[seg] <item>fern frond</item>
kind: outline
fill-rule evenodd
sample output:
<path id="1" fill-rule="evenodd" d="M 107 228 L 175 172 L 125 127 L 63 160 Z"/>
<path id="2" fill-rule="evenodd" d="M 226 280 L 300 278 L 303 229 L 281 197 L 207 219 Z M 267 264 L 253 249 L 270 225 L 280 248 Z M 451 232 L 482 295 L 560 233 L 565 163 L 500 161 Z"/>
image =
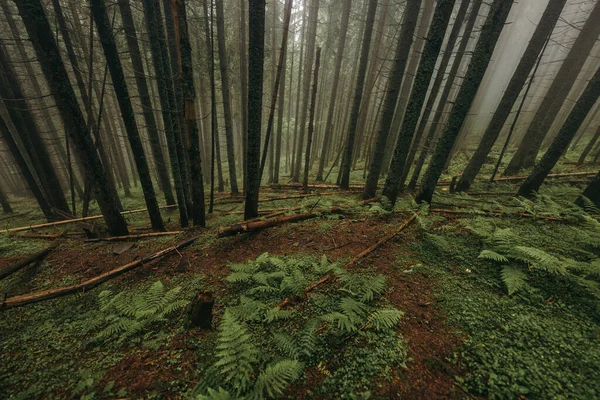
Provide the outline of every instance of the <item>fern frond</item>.
<path id="1" fill-rule="evenodd" d="M 504 266 L 501 272 L 502 278 L 508 290 L 508 294 L 511 295 L 513 294 L 522 288 L 527 284 L 526 280 L 527 276 L 520 268 L 511 266 Z"/>
<path id="2" fill-rule="evenodd" d="M 354 274 L 345 274 L 340 276 L 340 280 L 343 285 L 343 290 L 357 297 L 362 301 L 372 301 L 375 294 L 381 293 L 385 288 L 385 276 L 379 275 L 374 276 Z"/>
<path id="3" fill-rule="evenodd" d="M 525 262 L 530 263 L 533 267 L 545 270 L 551 273 L 564 275 L 567 272 L 565 267 L 558 258 L 540 249 L 526 246 L 514 246 L 512 253 L 513 257 Z"/>
<path id="4" fill-rule="evenodd" d="M 247 272 L 239 271 L 238 272 L 234 272 L 227 276 L 226 280 L 231 283 L 236 283 L 247 282 L 251 280 L 252 278 L 252 274 Z"/>
<path id="5" fill-rule="evenodd" d="M 508 263 L 509 259 L 503 255 L 500 254 L 490 250 L 482 250 L 478 257 L 478 258 L 490 260 L 496 262 L 504 263 Z"/>
<path id="6" fill-rule="evenodd" d="M 273 337 L 275 343 L 278 349 L 285 355 L 291 358 L 296 359 L 300 357 L 301 350 L 294 340 L 290 335 L 283 333 L 275 333 Z"/>
<path id="7" fill-rule="evenodd" d="M 326 322 L 333 324 L 339 329 L 344 332 L 355 332 L 358 328 L 358 321 L 342 313 L 338 312 L 333 312 L 321 316 L 321 319 Z"/>
<path id="8" fill-rule="evenodd" d="M 291 318 L 293 316 L 294 312 L 290 310 L 283 310 L 278 307 L 272 307 L 267 310 L 265 316 L 265 321 L 270 323 L 271 322 L 278 320 L 287 319 Z"/>
<path id="9" fill-rule="evenodd" d="M 392 308 L 386 308 L 375 311 L 371 314 L 368 319 L 368 325 L 374 327 L 375 330 L 379 331 L 392 328 L 399 324 L 404 313 L 398 309 Z"/>
<path id="10" fill-rule="evenodd" d="M 340 300 L 340 308 L 344 314 L 348 316 L 353 320 L 359 320 L 365 316 L 367 307 L 364 303 L 357 301 L 349 297 L 345 297 Z"/>
<path id="11" fill-rule="evenodd" d="M 207 389 L 208 394 L 204 395 L 198 395 L 194 398 L 197 400 L 235 400 L 236 398 L 234 397 L 227 391 L 221 387 L 220 386 L 217 390 L 210 388 Z"/>
<path id="12" fill-rule="evenodd" d="M 255 393 L 260 394 L 266 392 L 269 398 L 274 398 L 283 394 L 283 391 L 295 380 L 299 377 L 303 369 L 303 364 L 296 360 L 283 360 L 278 362 L 269 364 L 259 375 L 254 389 Z"/>

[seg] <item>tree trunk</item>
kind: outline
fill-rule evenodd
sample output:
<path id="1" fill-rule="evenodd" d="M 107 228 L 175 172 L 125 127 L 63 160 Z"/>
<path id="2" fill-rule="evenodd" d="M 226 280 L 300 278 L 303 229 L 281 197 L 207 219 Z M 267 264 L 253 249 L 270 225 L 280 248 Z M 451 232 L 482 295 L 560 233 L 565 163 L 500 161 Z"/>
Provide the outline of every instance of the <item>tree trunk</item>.
<path id="1" fill-rule="evenodd" d="M 242 133 L 243 187 L 243 191 L 245 194 L 247 185 L 246 181 L 247 171 L 247 164 L 246 157 L 247 151 L 248 113 L 247 91 L 246 89 L 248 85 L 248 75 L 246 34 L 246 19 L 247 15 L 245 5 L 247 0 L 240 0 L 240 39 L 239 46 L 240 68 L 240 84 L 241 88 L 240 93 L 240 101 L 241 119 Z"/>
<path id="2" fill-rule="evenodd" d="M 262 122 L 262 104 L 264 65 L 264 39 L 265 17 L 265 0 L 249 0 L 249 40 L 248 53 L 249 57 L 248 102 L 248 134 L 247 165 L 247 184 L 244 219 L 250 219 L 258 216 L 258 202 L 260 183 L 260 151 Z"/>
<path id="3" fill-rule="evenodd" d="M 344 152 L 344 156 L 341 171 L 341 178 L 340 185 L 342 189 L 348 189 L 350 181 L 350 172 L 352 164 L 352 157 L 358 122 L 364 84 L 368 62 L 370 45 L 377 5 L 377 1 L 370 1 L 367 16 L 364 34 L 362 40 L 362 46 L 360 60 L 358 70 L 357 79 L 349 123 Z"/>
<path id="4" fill-rule="evenodd" d="M 316 97 L 318 85 L 319 72 L 321 53 L 321 49 L 319 46 L 317 49 L 315 62 L 314 75 L 314 80 L 311 98 L 310 113 L 308 129 L 307 136 L 307 142 L 305 158 L 304 175 L 303 186 L 305 191 L 309 190 L 308 189 L 308 179 L 310 164 L 310 156 L 314 127 L 315 111 Z"/>
<path id="5" fill-rule="evenodd" d="M 443 41 L 445 32 L 456 0 L 440 0 L 437 4 L 417 73 L 414 82 L 410 98 L 394 151 L 388 175 L 384 187 L 383 193 L 394 205 L 398 194 L 402 189 L 402 178 L 409 149 L 427 92 L 428 88 Z"/>
<path id="6" fill-rule="evenodd" d="M 185 0 L 172 0 L 176 36 L 179 38 L 180 62 L 181 75 L 183 79 L 184 111 L 188 149 L 190 164 L 191 192 L 193 205 L 192 210 L 193 225 L 206 226 L 205 217 L 204 188 L 199 145 L 199 134 L 195 111 L 196 110 L 195 103 L 196 94 L 194 84 L 194 79 L 192 57 L 192 52 L 188 27 L 186 12 L 186 5 Z"/>
<path id="7" fill-rule="evenodd" d="M 447 127 L 439 141 L 423 179 L 423 184 L 416 198 L 417 202 L 424 202 L 431 203 L 435 188 L 453 145 L 475 97 L 491 58 L 496 44 L 501 33 L 512 5 L 512 1 L 495 0 L 492 4 L 473 54 L 469 67 L 448 121 Z"/>
<path id="8" fill-rule="evenodd" d="M 156 170 L 160 189 L 163 191 L 167 205 L 175 204 L 174 198 L 164 155 L 160 144 L 159 133 L 157 128 L 145 74 L 144 65 L 143 65 L 134 22 L 129 2 L 131 0 L 119 0 L 118 2 L 123 22 L 124 29 L 135 77 L 144 119 Z"/>
<path id="9" fill-rule="evenodd" d="M 299 127 L 294 172 L 292 178 L 293 181 L 299 181 L 302 161 L 302 154 L 304 146 L 304 138 L 308 114 L 311 72 L 314 60 L 316 36 L 319 8 L 319 0 L 311 0 L 309 23 L 308 25 L 306 55 L 304 65 L 302 95 L 302 105 L 299 123 Z"/>
<path id="10" fill-rule="evenodd" d="M 415 165 L 414 171 L 408 186 L 408 190 L 415 190 L 421 170 L 434 141 L 434 137 L 442 117 L 453 87 L 468 44 L 483 0 L 474 0 L 462 37 L 460 45 L 459 45 L 451 68 L 448 75 L 444 89 L 440 97 L 436 111 L 427 135 L 426 136 L 418 159 Z"/>
<path id="11" fill-rule="evenodd" d="M 598 127 L 595 133 L 588 143 L 583 151 L 580 156 L 577 162 L 577 165 L 581 165 L 584 164 L 586 158 L 592 149 L 593 147 L 600 137 L 600 127 Z"/>
<path id="12" fill-rule="evenodd" d="M 464 170 L 456 188 L 457 191 L 467 191 L 480 170 L 499 135 L 533 67 L 541 53 L 547 38 L 551 34 L 565 4 L 567 0 L 550 0 L 529 43 L 493 116 L 475 152 Z"/>
<path id="13" fill-rule="evenodd" d="M 581 70 L 600 34 L 600 1 L 595 6 L 561 66 L 529 126 L 516 152 L 505 170 L 503 175 L 514 175 L 522 168 L 529 168 L 533 166 L 542 143 L 571 90 Z"/>
<path id="14" fill-rule="evenodd" d="M 0 186 L 0 204 L 2 207 L 4 213 L 13 213 L 13 211 L 8 200 L 7 196 L 4 191 L 2 186 Z"/>
<path id="15" fill-rule="evenodd" d="M 394 65 L 389 80 L 388 90 L 386 94 L 381 123 L 377 137 L 370 164 L 369 171 L 363 195 L 363 198 L 370 198 L 375 196 L 385 150 L 402 82 L 403 77 L 413 40 L 413 36 L 421 4 L 421 0 L 408 0 L 406 8 L 404 12 L 401 32 L 399 37 L 394 60 Z"/>
<path id="16" fill-rule="evenodd" d="M 183 228 L 189 225 L 186 201 L 181 175 L 180 164 L 178 160 L 179 156 L 176 146 L 174 132 L 175 123 L 172 119 L 171 106 L 171 101 L 174 100 L 169 94 L 168 87 L 171 85 L 169 76 L 168 61 L 165 57 L 166 53 L 166 48 L 164 40 L 162 24 L 160 21 L 160 8 L 158 7 L 157 0 L 144 0 L 143 4 L 145 21 L 150 43 L 150 47 L 160 100 L 165 133 L 171 166 L 171 171 L 173 176 L 180 217 L 180 223 Z"/>
<path id="17" fill-rule="evenodd" d="M 595 206 L 600 208 L 600 171 L 589 184 L 584 191 L 582 195 L 593 202 Z M 574 202 L 582 207 L 586 206 L 583 198 L 579 198 Z"/>
<path id="18" fill-rule="evenodd" d="M 239 193 L 237 182 L 235 162 L 234 152 L 233 129 L 233 124 L 231 110 L 231 103 L 229 89 L 229 79 L 228 64 L 225 40 L 225 28 L 224 21 L 223 0 L 216 0 L 216 6 L 217 40 L 218 44 L 219 64 L 221 75 L 221 88 L 222 92 L 225 129 L 226 147 L 229 170 L 229 176 L 232 196 Z"/>
<path id="19" fill-rule="evenodd" d="M 579 128 L 594 105 L 600 94 L 600 68 L 598 68 L 582 94 L 579 98 L 553 142 L 540 161 L 535 167 L 524 183 L 519 188 L 518 195 L 526 197 L 531 197 L 538 191 L 547 176 L 568 147 Z"/>
<path id="20" fill-rule="evenodd" d="M 72 139 L 75 147 L 81 155 L 80 157 L 84 163 L 85 174 L 93 180 L 98 203 L 111 234 L 116 236 L 128 234 L 127 225 L 123 217 L 119 212 L 115 199 L 110 189 L 106 171 L 101 163 L 91 138 L 67 74 L 51 29 L 40 0 L 22 0 L 17 3 L 19 11 L 34 47 L 35 53 L 54 96 L 58 107 L 62 115 L 65 127 Z"/>

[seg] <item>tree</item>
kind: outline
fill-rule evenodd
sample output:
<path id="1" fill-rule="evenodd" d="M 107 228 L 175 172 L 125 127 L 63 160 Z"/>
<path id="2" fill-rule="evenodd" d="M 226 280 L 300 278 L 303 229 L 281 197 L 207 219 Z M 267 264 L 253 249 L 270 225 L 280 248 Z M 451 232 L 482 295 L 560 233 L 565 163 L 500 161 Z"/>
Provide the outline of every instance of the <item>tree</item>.
<path id="1" fill-rule="evenodd" d="M 36 55 L 63 119 L 67 132 L 70 136 L 83 162 L 85 172 L 93 181 L 96 198 L 108 227 L 111 235 L 125 235 L 129 232 L 124 218 L 119 212 L 115 198 L 110 189 L 106 172 L 97 154 L 82 113 L 80 109 L 64 65 L 61 58 L 50 26 L 40 0 L 22 0 L 16 3 L 21 16 L 34 48 Z"/>
<path id="2" fill-rule="evenodd" d="M 360 61 L 358 68 L 358 73 L 350 117 L 348 131 L 346 135 L 346 141 L 344 151 L 344 157 L 341 170 L 341 178 L 340 185 L 342 189 L 348 189 L 350 180 L 350 172 L 352 164 L 352 159 L 361 103 L 369 56 L 369 51 L 374 22 L 377 6 L 377 1 L 370 1 L 369 5 L 362 42 Z"/>
<path id="3" fill-rule="evenodd" d="M 425 98 L 427 91 L 442 44 L 446 28 L 452 12 L 455 0 L 440 0 L 437 4 L 417 73 L 415 78 L 411 95 L 404 117 L 399 136 L 397 140 L 388 174 L 382 194 L 394 204 L 398 194 L 401 190 L 401 182 L 409 149 Z"/>
<path id="4" fill-rule="evenodd" d="M 545 179 L 557 162 L 567 149 L 581 125 L 599 97 L 600 97 L 600 67 L 599 67 L 581 95 L 552 143 L 540 161 L 534 168 L 528 177 L 519 188 L 518 196 L 531 197 L 536 193 Z"/>
<path id="5" fill-rule="evenodd" d="M 249 9 L 248 80 L 248 124 L 247 140 L 248 146 L 246 159 L 247 163 L 247 185 L 244 218 L 249 219 L 258 217 L 258 202 L 260 183 L 260 151 L 262 122 L 262 107 L 264 64 L 265 6 L 265 0 L 249 0 Z"/>
<path id="6" fill-rule="evenodd" d="M 567 0 L 550 0 L 532 37 L 524 53 L 484 134 L 479 143 L 477 149 L 469 161 L 456 187 L 456 191 L 464 191 L 468 190 L 472 182 L 479 172 L 498 137 L 531 71 L 539 57 L 549 35 L 551 34 L 565 4 Z"/>
<path id="7" fill-rule="evenodd" d="M 422 186 L 416 198 L 416 202 L 431 202 L 437 182 L 445 165 L 458 134 L 475 97 L 489 63 L 495 47 L 512 5 L 512 1 L 495 0 L 492 4 L 473 54 L 464 82 L 459 92 L 448 121 L 447 126 L 437 145 L 427 170 L 423 178 Z"/>
<path id="8" fill-rule="evenodd" d="M 6 195 L 2 187 L 0 185 L 0 204 L 2 207 L 4 213 L 9 214 L 13 212 L 13 211 Z"/>
<path id="9" fill-rule="evenodd" d="M 217 36 L 219 60 L 219 65 L 221 74 L 223 106 L 225 126 L 226 147 L 231 189 L 231 193 L 235 195 L 239 193 L 237 182 L 234 152 L 233 131 L 233 124 L 231 112 L 231 103 L 229 89 L 229 67 L 227 57 L 225 41 L 225 31 L 223 5 L 223 0 L 216 0 L 216 12 Z"/>
<path id="10" fill-rule="evenodd" d="M 529 126 L 518 148 L 504 172 L 505 176 L 517 173 L 521 168 L 529 168 L 533 166 L 542 143 L 560 110 L 576 80 L 585 62 L 600 34 L 600 1 L 595 6 L 561 66 Z"/>
<path id="11" fill-rule="evenodd" d="M 157 0 L 144 0 L 143 6 L 146 28 L 150 41 L 150 47 L 154 70 L 154 74 L 156 77 L 162 116 L 168 150 L 170 158 L 171 172 L 173 176 L 180 218 L 180 223 L 183 228 L 189 225 L 186 199 L 181 175 L 180 164 L 178 160 L 179 156 L 175 142 L 176 140 L 174 132 L 176 122 L 173 120 L 173 116 L 171 112 L 171 103 L 174 102 L 174 98 L 169 90 L 170 82 L 170 72 L 166 55 L 166 47 L 164 40 L 162 23 L 160 21 L 160 10 Z"/>
<path id="12" fill-rule="evenodd" d="M 387 144 L 391 126 L 396 107 L 404 73 L 413 40 L 413 36 L 421 4 L 421 0 L 408 0 L 406 8 L 404 12 L 402 29 L 399 38 L 395 53 L 393 70 L 389 78 L 389 83 L 383 108 L 383 113 L 379 130 L 375 144 L 363 195 L 364 198 L 369 198 L 375 196 L 385 150 Z"/>
<path id="13" fill-rule="evenodd" d="M 600 207 L 600 171 L 589 184 L 584 191 L 582 195 L 593 202 L 596 207 Z M 576 199 L 575 203 L 583 207 L 585 206 L 585 202 L 580 196 Z"/>
<path id="14" fill-rule="evenodd" d="M 338 93 L 340 74 L 343 58 L 348 28 L 349 18 L 352 4 L 352 0 L 345 0 L 341 18 L 341 25 L 339 35 L 338 48 L 337 46 L 336 58 L 332 83 L 331 95 L 329 105 L 324 133 L 323 146 L 321 157 L 319 163 L 316 179 L 316 181 L 323 181 L 323 173 L 327 156 L 332 138 L 334 112 L 336 103 L 335 99 Z"/>
<path id="15" fill-rule="evenodd" d="M 311 96 L 310 114 L 309 121 L 307 137 L 307 143 L 305 157 L 303 187 L 305 191 L 308 190 L 308 177 L 310 165 L 310 156 L 314 127 L 315 111 L 316 97 L 318 85 L 319 71 L 321 55 L 321 49 L 319 46 L 317 49 L 315 62 L 313 88 Z"/>
<path id="16" fill-rule="evenodd" d="M 192 201 L 193 205 L 191 211 L 194 224 L 200 226 L 206 226 L 205 215 L 204 188 L 200 154 L 199 133 L 196 117 L 194 75 L 193 71 L 192 54 L 189 32 L 186 13 L 186 5 L 185 0 L 173 0 L 173 14 L 175 22 L 175 33 L 179 40 L 180 65 L 179 66 L 183 82 L 184 109 L 185 131 L 190 163 L 191 191 Z"/>
<path id="17" fill-rule="evenodd" d="M 174 198 L 164 155 L 160 144 L 160 140 L 148 87 L 137 37 L 136 30 L 130 5 L 130 0 L 120 0 L 118 1 L 123 23 L 123 27 L 127 41 L 130 56 L 132 64 L 146 127 L 154 161 L 155 168 L 157 172 L 159 187 L 163 191 L 167 205 L 175 204 Z"/>
<path id="18" fill-rule="evenodd" d="M 577 162 L 577 165 L 582 165 L 585 161 L 586 158 L 592 149 L 593 147 L 600 137 L 600 127 L 598 127 L 596 131 L 584 149 L 579 158 Z"/>
<path id="19" fill-rule="evenodd" d="M 246 181 L 247 173 L 246 169 L 247 165 L 246 159 L 247 149 L 248 115 L 247 117 L 248 106 L 247 102 L 248 70 L 246 48 L 246 22 L 247 14 L 245 8 L 246 0 L 240 0 L 240 39 L 239 43 L 240 65 L 240 83 L 241 87 L 240 94 L 241 121 L 242 135 L 242 152 L 244 184 L 243 188 L 244 194 L 246 191 Z"/>
<path id="20" fill-rule="evenodd" d="M 441 95 L 430 127 L 421 147 L 421 151 L 414 168 L 414 170 L 407 188 L 411 191 L 415 189 L 423 166 L 434 141 L 434 137 L 441 120 L 452 91 L 460 67 L 476 21 L 482 4 L 482 0 L 474 0 L 462 37 L 461 41 L 457 49 L 455 57 L 447 77 L 445 85 Z M 420 144 L 414 143 L 415 147 Z"/>

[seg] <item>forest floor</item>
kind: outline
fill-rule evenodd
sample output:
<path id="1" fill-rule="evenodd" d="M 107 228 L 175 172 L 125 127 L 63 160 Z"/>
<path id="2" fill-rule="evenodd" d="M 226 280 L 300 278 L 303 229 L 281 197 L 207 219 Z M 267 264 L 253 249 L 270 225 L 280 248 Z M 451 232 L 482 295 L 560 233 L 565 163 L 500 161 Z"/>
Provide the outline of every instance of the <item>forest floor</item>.
<path id="1" fill-rule="evenodd" d="M 189 398 L 199 392 L 214 360 L 224 310 L 234 310 L 240 291 L 231 275 L 258 259 L 274 265 L 292 259 L 298 266 L 325 260 L 339 266 L 392 233 L 416 211 L 421 211 L 416 221 L 389 241 L 349 267 L 350 273 L 385 276 L 385 289 L 379 290 L 369 307 L 392 307 L 405 313 L 393 333 L 402 339 L 390 354 L 370 341 L 367 323 L 351 334 L 334 331 L 334 322 L 323 322 L 316 331 L 330 347 L 304 362 L 303 371 L 279 398 L 394 398 L 417 399 L 468 398 L 600 398 L 600 212 L 591 206 L 585 211 L 571 205 L 582 189 L 582 183 L 545 185 L 535 202 L 500 193 L 515 193 L 516 185 L 508 184 L 476 185 L 470 194 L 451 195 L 441 189 L 430 208 L 418 208 L 409 195 L 399 200 L 394 213 L 386 210 L 378 203 L 360 204 L 355 193 L 326 194 L 271 202 L 263 207 L 323 211 L 335 205 L 345 211 L 340 214 L 322 214 L 319 218 L 225 238 L 216 238 L 216 228 L 240 221 L 241 204 L 220 204 L 208 219 L 209 229 L 191 229 L 180 235 L 140 240 L 119 256 L 112 252 L 119 243 L 89 243 L 74 235 L 51 240 L 25 237 L 20 233 L 0 236 L 0 270 L 56 242 L 59 246 L 43 260 L 0 281 L 0 292 L 12 296 L 75 284 L 199 234 L 199 238 L 190 246 L 120 276 L 91 291 L 0 312 L 0 392 L 3 398 Z M 159 280 L 166 291 L 179 287 L 176 297 L 189 302 L 197 292 L 210 289 L 215 299 L 212 329 L 184 329 L 186 314 L 181 305 L 165 319 L 158 318 L 127 334 L 114 328 L 115 316 L 102 307 L 103 297 L 119 293 L 140 298 Z M 274 329 L 292 333 L 296 319 L 277 321 L 264 328 L 248 322 L 262 352 L 272 351 L 259 335 L 271 336 Z M 319 293 L 296 301 L 294 312 L 308 319 L 315 303 L 341 285 L 335 281 L 315 290 Z M 41 222 L 32 204 L 15 200 L 15 209 L 22 214 L 10 221 L 10 228 Z M 127 216 L 130 226 L 144 227 L 149 223 L 142 213 Z M 177 212 L 162 211 L 171 229 L 176 230 Z M 82 225 L 64 227 L 71 232 L 80 233 Z M 133 199 L 124 209 L 140 207 Z M 159 292 L 160 298 L 169 298 L 168 292 Z"/>

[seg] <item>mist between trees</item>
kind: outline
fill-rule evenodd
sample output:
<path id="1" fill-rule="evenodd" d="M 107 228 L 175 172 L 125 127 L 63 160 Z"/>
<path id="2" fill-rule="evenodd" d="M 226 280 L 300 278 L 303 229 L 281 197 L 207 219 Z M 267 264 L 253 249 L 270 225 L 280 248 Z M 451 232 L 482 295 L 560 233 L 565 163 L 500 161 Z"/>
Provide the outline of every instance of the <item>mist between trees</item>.
<path id="1" fill-rule="evenodd" d="M 305 191 L 317 182 L 346 189 L 360 184 L 364 200 L 382 193 L 392 207 L 400 194 L 412 193 L 418 202 L 431 202 L 439 181 L 453 179 L 451 190 L 468 191 L 473 182 L 521 174 L 526 177 L 517 194 L 532 197 L 559 163 L 597 164 L 600 157 L 600 44 L 600 2 L 593 0 L 492 1 L 472 0 L 283 0 L 266 3 L 262 0 L 47 0 L 0 0 L 2 10 L 0 43 L 0 200 L 5 214 L 18 209 L 19 198 L 34 198 L 48 222 L 88 215 L 90 204 L 97 204 L 112 235 L 126 235 L 129 228 L 121 213 L 124 199 L 143 194 L 153 230 L 165 230 L 159 204 L 178 205 L 180 226 L 206 226 L 206 213 L 212 212 L 216 192 L 245 196 L 245 219 L 258 217 L 261 185 L 301 182 Z M 600 176 L 595 176 L 581 194 L 600 207 Z"/>

